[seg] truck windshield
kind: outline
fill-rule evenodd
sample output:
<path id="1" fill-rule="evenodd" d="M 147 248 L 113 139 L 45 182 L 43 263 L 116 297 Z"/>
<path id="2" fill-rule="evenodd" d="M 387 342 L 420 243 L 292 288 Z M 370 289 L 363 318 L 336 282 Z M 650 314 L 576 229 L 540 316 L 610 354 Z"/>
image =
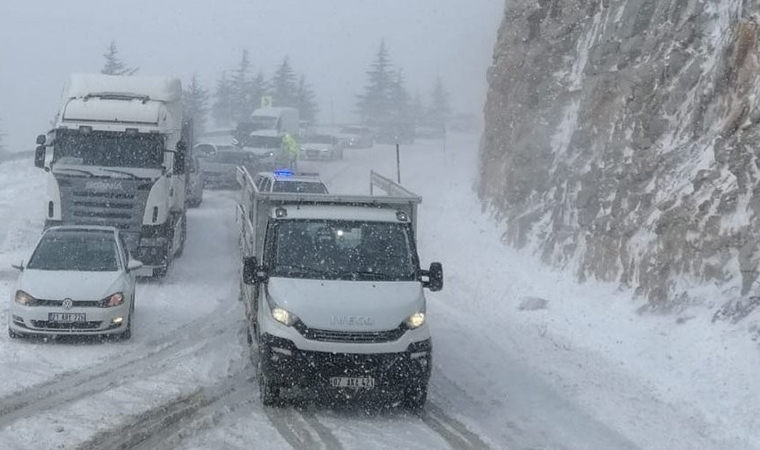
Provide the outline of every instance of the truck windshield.
<path id="1" fill-rule="evenodd" d="M 87 134 L 71 130 L 58 130 L 56 134 L 54 156 L 53 162 L 58 161 L 63 163 L 90 166 L 142 168 L 161 168 L 163 161 L 164 140 L 162 136 L 155 134 L 142 134 L 128 135 L 124 133 L 94 131 Z"/>
<path id="2" fill-rule="evenodd" d="M 270 275 L 293 278 L 389 281 L 411 281 L 416 279 L 417 264 L 411 239 L 410 227 L 406 224 L 378 222 L 355 222 L 315 220 L 284 220 L 276 223 L 273 243 L 274 249 Z"/>
<path id="3" fill-rule="evenodd" d="M 272 116 L 252 116 L 252 126 L 253 130 L 278 130 L 278 117 Z"/>

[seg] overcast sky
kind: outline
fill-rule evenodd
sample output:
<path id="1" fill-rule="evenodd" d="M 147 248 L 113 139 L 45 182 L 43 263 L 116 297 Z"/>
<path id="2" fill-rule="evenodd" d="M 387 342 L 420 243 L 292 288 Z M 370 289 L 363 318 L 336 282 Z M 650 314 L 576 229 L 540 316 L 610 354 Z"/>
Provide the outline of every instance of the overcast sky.
<path id="1" fill-rule="evenodd" d="M 5 135 L 5 143 L 14 149 L 31 149 L 36 135 L 46 130 L 58 104 L 63 85 L 71 72 L 99 72 L 103 63 L 102 55 L 112 39 L 116 41 L 121 57 L 128 64 L 140 67 L 140 75 L 177 75 L 185 81 L 195 72 L 203 85 L 211 90 L 222 71 L 235 67 L 244 48 L 248 49 L 255 70 L 263 70 L 268 78 L 286 54 L 297 71 L 305 73 L 317 92 L 323 121 L 329 121 L 332 109 L 338 121 L 352 120 L 356 94 L 363 90 L 366 71 L 382 38 L 386 40 L 394 64 L 405 70 L 410 90 L 426 93 L 438 74 L 443 77 L 458 111 L 480 113 L 485 95 L 485 78 L 505 0 L 118 0 L 0 0 L 0 129 Z"/>

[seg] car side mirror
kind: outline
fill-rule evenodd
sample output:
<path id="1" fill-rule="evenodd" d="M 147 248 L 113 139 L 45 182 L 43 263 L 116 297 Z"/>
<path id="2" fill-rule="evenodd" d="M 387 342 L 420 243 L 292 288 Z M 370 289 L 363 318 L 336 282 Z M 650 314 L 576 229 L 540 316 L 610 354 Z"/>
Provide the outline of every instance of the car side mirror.
<path id="1" fill-rule="evenodd" d="M 258 283 L 266 279 L 267 275 L 265 270 L 258 265 L 258 261 L 256 257 L 246 257 L 243 261 L 243 280 L 245 284 L 249 285 L 253 285 Z"/>
<path id="2" fill-rule="evenodd" d="M 36 144 L 39 145 L 45 145 L 46 141 L 46 135 L 42 134 L 41 134 L 37 136 L 36 140 Z"/>
<path id="3" fill-rule="evenodd" d="M 427 276 L 427 280 L 423 280 L 423 287 L 427 288 L 433 292 L 441 291 L 443 289 L 444 281 L 442 264 L 437 262 L 431 263 L 429 271 L 423 271 L 423 276 Z"/>
<path id="4" fill-rule="evenodd" d="M 23 261 L 17 265 L 16 264 L 12 264 L 11 267 L 15 269 L 20 271 L 24 271 L 24 263 Z"/>
<path id="5" fill-rule="evenodd" d="M 141 268 L 143 267 L 143 263 L 140 261 L 135 260 L 131 259 L 128 263 L 126 269 L 128 273 Z"/>
<path id="6" fill-rule="evenodd" d="M 38 145 L 35 150 L 34 165 L 38 168 L 44 168 L 46 155 L 46 150 L 44 145 Z M 38 140 L 39 142 L 39 137 Z"/>

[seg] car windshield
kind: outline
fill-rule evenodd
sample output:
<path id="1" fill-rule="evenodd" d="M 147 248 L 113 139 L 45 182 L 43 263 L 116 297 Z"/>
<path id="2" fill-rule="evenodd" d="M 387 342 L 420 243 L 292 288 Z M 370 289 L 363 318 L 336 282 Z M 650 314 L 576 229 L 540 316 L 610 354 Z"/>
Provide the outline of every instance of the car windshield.
<path id="1" fill-rule="evenodd" d="M 299 193 L 307 193 L 326 194 L 327 191 L 324 185 L 320 182 L 292 181 L 275 181 L 273 189 L 274 192 Z"/>
<path id="2" fill-rule="evenodd" d="M 40 242 L 29 261 L 27 268 L 34 270 L 59 271 L 82 271 L 105 272 L 118 270 L 117 255 L 117 248 L 113 236 L 105 233 L 97 233 L 67 232 L 54 232 L 46 235 Z"/>
<path id="3" fill-rule="evenodd" d="M 244 138 L 242 142 L 243 146 L 248 147 L 256 148 L 275 149 L 279 149 L 282 144 L 282 137 L 272 136 L 268 136 L 252 135 Z"/>
<path id="4" fill-rule="evenodd" d="M 309 136 L 305 141 L 305 145 L 312 144 L 335 144 L 336 138 L 332 136 Z"/>
<path id="5" fill-rule="evenodd" d="M 132 135 L 122 133 L 93 131 L 89 133 L 83 133 L 78 131 L 61 129 L 56 132 L 54 157 L 53 161 L 63 164 L 110 167 L 149 168 L 161 168 L 164 158 L 164 142 L 162 135 L 140 133 Z"/>
<path id="6" fill-rule="evenodd" d="M 256 156 L 251 153 L 247 152 L 230 151 L 228 152 L 219 152 L 207 158 L 208 161 L 217 163 L 241 165 L 246 164 L 254 160 Z"/>
<path id="7" fill-rule="evenodd" d="M 410 240 L 409 228 L 405 224 L 377 222 L 306 220 L 286 220 L 277 222 L 274 243 L 274 255 L 271 275 L 295 278 L 369 280 L 384 281 L 410 281 L 416 279 L 417 269 L 414 248 Z"/>

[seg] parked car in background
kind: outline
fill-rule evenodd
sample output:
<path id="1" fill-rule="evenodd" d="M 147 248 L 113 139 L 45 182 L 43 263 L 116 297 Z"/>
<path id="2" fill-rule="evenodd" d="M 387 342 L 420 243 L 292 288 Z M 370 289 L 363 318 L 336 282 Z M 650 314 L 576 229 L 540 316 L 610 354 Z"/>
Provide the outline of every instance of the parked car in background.
<path id="1" fill-rule="evenodd" d="M 193 152 L 196 157 L 202 158 L 210 156 L 220 151 L 232 150 L 236 148 L 234 146 L 231 142 L 226 144 L 214 143 L 199 143 L 195 145 Z"/>
<path id="2" fill-rule="evenodd" d="M 11 339 L 30 335 L 119 335 L 125 339 L 130 339 L 135 305 L 135 272 L 143 263 L 131 259 L 123 238 L 118 229 L 111 227 L 85 226 L 62 226 L 49 228 L 42 234 L 28 260 L 15 267 L 21 272 L 18 278 L 17 287 L 11 299 L 8 315 L 8 328 Z"/>
<path id="3" fill-rule="evenodd" d="M 354 148 L 358 149 L 367 148 L 373 148 L 375 141 L 375 133 L 369 127 L 357 126 L 344 126 L 339 131 L 338 136 L 344 144 L 346 148 Z"/>
<path id="4" fill-rule="evenodd" d="M 194 156 L 187 161 L 188 181 L 186 184 L 186 202 L 187 206 L 192 208 L 197 207 L 202 203 L 205 184 L 205 177 L 204 177 L 200 167 L 200 163 L 197 156 Z"/>
<path id="5" fill-rule="evenodd" d="M 217 188 L 237 188 L 236 171 L 238 166 L 244 166 L 250 171 L 256 171 L 261 170 L 262 166 L 260 162 L 260 158 L 252 152 L 244 149 L 233 149 L 229 150 L 221 150 L 207 157 L 199 158 L 201 171 L 204 178 L 205 186 Z"/>
<path id="6" fill-rule="evenodd" d="M 415 141 L 415 127 L 413 124 L 405 123 L 387 123 L 380 126 L 377 131 L 376 138 L 376 143 L 387 144 L 413 144 Z"/>
<path id="7" fill-rule="evenodd" d="M 338 137 L 330 135 L 311 135 L 305 137 L 304 141 L 301 145 L 300 158 L 304 160 L 330 160 L 343 159 L 344 145 Z"/>
<path id="8" fill-rule="evenodd" d="M 261 192 L 299 193 L 310 194 L 328 194 L 328 189 L 317 173 L 298 173 L 288 170 L 279 170 L 271 172 L 261 172 L 254 176 L 253 181 L 257 188 Z"/>

